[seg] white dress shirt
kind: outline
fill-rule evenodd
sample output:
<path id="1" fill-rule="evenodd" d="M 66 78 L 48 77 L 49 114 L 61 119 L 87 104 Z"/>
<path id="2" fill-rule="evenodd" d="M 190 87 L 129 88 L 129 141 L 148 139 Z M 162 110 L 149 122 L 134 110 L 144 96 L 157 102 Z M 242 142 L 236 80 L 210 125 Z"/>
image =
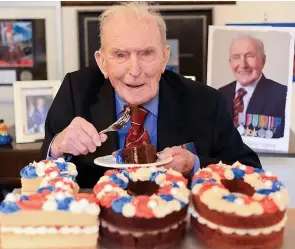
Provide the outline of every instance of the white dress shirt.
<path id="1" fill-rule="evenodd" d="M 244 95 L 243 100 L 244 107 L 243 111 L 243 115 L 245 115 L 251 98 L 256 87 L 258 82 L 259 82 L 262 76 L 262 73 L 257 80 L 253 83 L 249 85 L 245 86 L 241 85 L 237 80 L 235 92 L 235 97 L 237 97 L 238 91 L 240 88 L 244 88 L 245 89 L 247 93 Z"/>

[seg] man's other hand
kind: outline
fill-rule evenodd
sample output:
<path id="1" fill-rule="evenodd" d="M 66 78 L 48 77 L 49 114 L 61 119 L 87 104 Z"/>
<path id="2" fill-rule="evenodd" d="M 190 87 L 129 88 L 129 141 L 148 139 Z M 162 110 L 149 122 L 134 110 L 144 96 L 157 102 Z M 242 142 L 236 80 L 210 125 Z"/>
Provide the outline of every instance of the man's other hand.
<path id="1" fill-rule="evenodd" d="M 90 123 L 84 119 L 80 117 L 75 117 L 72 121 L 69 126 L 66 127 L 62 132 L 57 135 L 52 144 L 51 149 L 51 154 L 50 152 L 51 157 L 57 158 L 63 156 L 66 152 L 76 156 L 79 155 L 85 155 L 95 152 L 97 147 L 101 146 L 103 142 L 107 140 L 107 134 L 99 134 L 95 127 Z"/>
<path id="2" fill-rule="evenodd" d="M 168 147 L 158 154 L 158 158 L 163 159 L 169 157 L 173 157 L 173 160 L 169 163 L 165 165 L 163 166 L 168 169 L 171 168 L 183 174 L 184 175 L 186 175 L 193 169 L 195 161 L 194 156 L 190 151 L 181 148 L 176 146 L 172 147 Z"/>

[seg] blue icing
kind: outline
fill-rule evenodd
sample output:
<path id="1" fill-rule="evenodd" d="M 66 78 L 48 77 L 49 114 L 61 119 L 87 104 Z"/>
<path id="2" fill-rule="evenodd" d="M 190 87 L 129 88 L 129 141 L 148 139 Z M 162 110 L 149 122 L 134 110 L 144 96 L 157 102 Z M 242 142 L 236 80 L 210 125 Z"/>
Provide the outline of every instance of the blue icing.
<path id="1" fill-rule="evenodd" d="M 154 182 L 155 182 L 156 177 L 160 174 L 166 174 L 166 171 L 155 171 L 157 172 L 153 172 L 151 175 L 150 180 Z"/>
<path id="2" fill-rule="evenodd" d="M 264 195 L 268 195 L 272 193 L 272 192 L 276 192 L 271 189 L 260 189 L 256 191 L 256 193 Z"/>
<path id="3" fill-rule="evenodd" d="M 129 177 L 129 172 L 124 169 L 119 170 L 120 174 L 121 173 L 130 180 L 131 180 L 130 175 Z"/>
<path id="4" fill-rule="evenodd" d="M 121 188 L 126 189 L 127 185 L 127 183 L 125 181 L 118 177 L 117 176 L 116 174 L 112 174 L 108 177 L 110 177 L 110 181 L 115 184 L 120 186 Z"/>
<path id="5" fill-rule="evenodd" d="M 43 190 L 48 190 L 52 192 L 56 189 L 55 188 L 54 186 L 49 186 L 51 185 L 43 187 L 42 187 L 37 190 L 38 195 L 39 194 L 43 192 Z"/>
<path id="6" fill-rule="evenodd" d="M 233 194 L 228 194 L 230 195 L 226 195 L 222 197 L 222 199 L 230 202 L 234 202 L 235 200 L 236 198 L 237 200 L 237 196 Z"/>
<path id="7" fill-rule="evenodd" d="M 76 177 L 67 173 L 62 173 L 57 176 L 59 177 L 66 177 L 71 178 L 75 183 L 76 181 Z"/>
<path id="8" fill-rule="evenodd" d="M 179 185 L 177 183 L 173 182 L 171 182 L 172 187 L 179 188 Z"/>
<path id="9" fill-rule="evenodd" d="M 116 152 L 116 163 L 121 164 L 123 164 L 123 154 L 121 149 L 117 151 Z"/>
<path id="10" fill-rule="evenodd" d="M 114 200 L 112 203 L 112 210 L 117 213 L 122 213 L 123 206 L 128 203 L 130 203 L 130 202 L 133 198 L 133 196 L 127 197 L 124 196 Z"/>
<path id="11" fill-rule="evenodd" d="M 21 201 L 29 200 L 29 197 L 26 195 L 22 195 L 20 198 Z"/>
<path id="12" fill-rule="evenodd" d="M 3 201 L 0 205 L 0 212 L 7 214 L 9 213 L 13 213 L 19 211 L 20 209 L 17 204 L 16 202 L 7 202 Z"/>
<path id="13" fill-rule="evenodd" d="M 281 187 L 284 188 L 284 186 L 282 182 L 275 180 L 274 180 L 272 184 L 272 188 L 273 192 L 281 191 L 280 190 Z"/>
<path id="14" fill-rule="evenodd" d="M 68 166 L 67 162 L 56 162 L 55 160 L 55 162 L 57 166 L 61 172 L 66 171 L 68 171 Z"/>
<path id="15" fill-rule="evenodd" d="M 216 182 L 216 180 L 214 179 L 208 179 L 210 180 L 204 179 L 196 179 L 192 182 L 191 187 L 192 188 L 193 188 L 195 184 L 201 184 L 205 182 Z"/>
<path id="16" fill-rule="evenodd" d="M 245 174 L 244 170 L 242 170 L 238 168 L 233 168 L 232 171 L 234 175 L 234 178 L 237 179 L 243 179 L 243 178 Z"/>
<path id="17" fill-rule="evenodd" d="M 27 179 L 37 178 L 38 176 L 36 172 L 36 167 L 31 164 L 28 165 L 21 170 L 20 173 L 21 177 Z"/>
<path id="18" fill-rule="evenodd" d="M 166 201 L 168 202 L 174 200 L 174 197 L 171 195 L 164 194 L 160 194 L 159 197 L 160 197 Z"/>
<path id="19" fill-rule="evenodd" d="M 68 211 L 69 209 L 70 203 L 75 199 L 72 197 L 67 197 L 62 200 L 56 200 L 56 201 L 58 205 L 58 209 L 61 210 Z"/>
<path id="20" fill-rule="evenodd" d="M 261 174 L 265 172 L 264 170 L 259 168 L 255 168 L 254 171 L 256 173 Z"/>

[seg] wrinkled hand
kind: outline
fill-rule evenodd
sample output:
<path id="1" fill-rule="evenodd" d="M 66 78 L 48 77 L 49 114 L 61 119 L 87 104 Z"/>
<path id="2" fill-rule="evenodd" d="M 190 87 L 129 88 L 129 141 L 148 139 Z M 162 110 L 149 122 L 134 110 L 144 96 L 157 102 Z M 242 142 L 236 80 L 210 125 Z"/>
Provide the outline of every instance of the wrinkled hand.
<path id="1" fill-rule="evenodd" d="M 51 149 L 51 156 L 55 158 L 61 157 L 64 153 L 69 153 L 76 156 L 79 155 L 87 155 L 90 151 L 91 153 L 95 152 L 97 147 L 101 146 L 103 142 L 107 141 L 107 135 L 103 134 L 99 134 L 95 127 L 90 123 L 84 119 L 80 117 L 75 117 L 72 121 L 69 126 L 66 127 L 62 132 L 57 135 L 52 144 Z"/>
<path id="2" fill-rule="evenodd" d="M 193 154 L 189 151 L 176 146 L 172 147 L 169 147 L 165 148 L 160 154 L 159 152 L 158 156 L 161 160 L 162 159 L 173 156 L 173 160 L 169 163 L 165 165 L 163 166 L 168 169 L 171 168 L 183 174 L 184 175 L 186 175 L 193 169 L 194 165 L 194 154 Z"/>

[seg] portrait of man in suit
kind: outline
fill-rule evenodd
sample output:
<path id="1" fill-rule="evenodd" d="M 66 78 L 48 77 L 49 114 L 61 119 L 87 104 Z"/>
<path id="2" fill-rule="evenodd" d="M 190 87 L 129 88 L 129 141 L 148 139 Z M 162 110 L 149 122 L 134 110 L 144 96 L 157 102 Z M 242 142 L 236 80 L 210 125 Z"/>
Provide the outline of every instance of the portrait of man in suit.
<path id="1" fill-rule="evenodd" d="M 284 136 L 285 116 L 285 110 L 287 91 L 287 86 L 271 79 L 264 75 L 263 71 L 267 58 L 265 51 L 263 42 L 254 36 L 242 35 L 233 39 L 230 46 L 229 55 L 229 61 L 232 73 L 235 79 L 234 81 L 220 88 L 219 91 L 225 96 L 227 104 L 228 111 L 234 123 L 241 135 L 265 138 L 280 138 Z"/>

